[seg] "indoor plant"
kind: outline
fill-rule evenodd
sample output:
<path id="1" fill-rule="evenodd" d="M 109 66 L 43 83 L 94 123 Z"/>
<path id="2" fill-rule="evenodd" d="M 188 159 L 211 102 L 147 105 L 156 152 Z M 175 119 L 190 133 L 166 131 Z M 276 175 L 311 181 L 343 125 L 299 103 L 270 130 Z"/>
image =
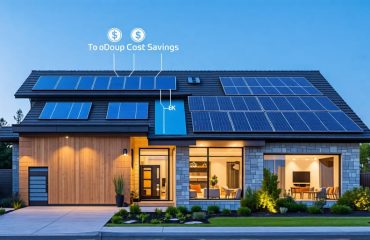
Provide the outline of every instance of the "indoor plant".
<path id="1" fill-rule="evenodd" d="M 114 176 L 113 181 L 115 189 L 116 197 L 116 205 L 117 207 L 121 207 L 123 206 L 124 198 L 124 194 L 123 196 L 124 190 L 124 180 L 122 175 L 119 175 L 115 177 Z"/>
<path id="2" fill-rule="evenodd" d="M 216 184 L 217 186 L 218 181 L 218 177 L 215 175 L 213 175 L 210 181 L 210 183 L 213 189 L 215 186 Z"/>

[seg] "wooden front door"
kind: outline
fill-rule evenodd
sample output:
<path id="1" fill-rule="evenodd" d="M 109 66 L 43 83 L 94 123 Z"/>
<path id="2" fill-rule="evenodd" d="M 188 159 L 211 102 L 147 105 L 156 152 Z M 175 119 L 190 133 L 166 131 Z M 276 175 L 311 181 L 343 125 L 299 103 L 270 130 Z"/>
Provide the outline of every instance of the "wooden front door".
<path id="1" fill-rule="evenodd" d="M 158 165 L 143 165 L 141 166 L 140 167 L 140 198 L 143 199 L 160 199 L 160 166 Z"/>

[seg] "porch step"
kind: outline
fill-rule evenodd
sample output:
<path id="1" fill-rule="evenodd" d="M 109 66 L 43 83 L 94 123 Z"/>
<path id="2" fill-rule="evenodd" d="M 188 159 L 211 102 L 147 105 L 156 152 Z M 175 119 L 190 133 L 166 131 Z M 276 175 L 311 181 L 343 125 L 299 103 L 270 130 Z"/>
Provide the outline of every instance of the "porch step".
<path id="1" fill-rule="evenodd" d="M 162 207 L 175 206 L 174 202 L 170 201 L 142 201 L 137 203 L 141 207 Z"/>

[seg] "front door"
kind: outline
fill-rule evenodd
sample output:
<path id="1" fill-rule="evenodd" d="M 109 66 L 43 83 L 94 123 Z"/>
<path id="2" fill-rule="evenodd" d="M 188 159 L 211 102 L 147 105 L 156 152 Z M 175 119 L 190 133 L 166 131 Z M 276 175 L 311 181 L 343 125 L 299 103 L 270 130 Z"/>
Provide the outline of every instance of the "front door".
<path id="1" fill-rule="evenodd" d="M 160 199 L 160 166 L 158 165 L 143 165 L 141 166 L 140 167 L 140 198 L 143 199 Z"/>
<path id="2" fill-rule="evenodd" d="M 29 170 L 29 205 L 32 206 L 39 206 L 48 205 L 48 168 L 46 167 L 30 167 Z"/>

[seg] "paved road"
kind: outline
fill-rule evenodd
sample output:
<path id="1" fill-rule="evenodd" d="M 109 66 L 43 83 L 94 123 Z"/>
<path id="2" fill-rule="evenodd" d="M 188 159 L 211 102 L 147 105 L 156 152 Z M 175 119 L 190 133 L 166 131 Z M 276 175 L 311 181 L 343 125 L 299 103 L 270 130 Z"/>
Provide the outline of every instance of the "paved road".
<path id="1" fill-rule="evenodd" d="M 116 207 L 53 207 L 49 206 L 47 207 L 28 207 L 0 216 L 0 235 L 5 239 L 11 235 L 16 236 L 36 236 L 65 235 L 96 236 L 117 209 Z"/>

